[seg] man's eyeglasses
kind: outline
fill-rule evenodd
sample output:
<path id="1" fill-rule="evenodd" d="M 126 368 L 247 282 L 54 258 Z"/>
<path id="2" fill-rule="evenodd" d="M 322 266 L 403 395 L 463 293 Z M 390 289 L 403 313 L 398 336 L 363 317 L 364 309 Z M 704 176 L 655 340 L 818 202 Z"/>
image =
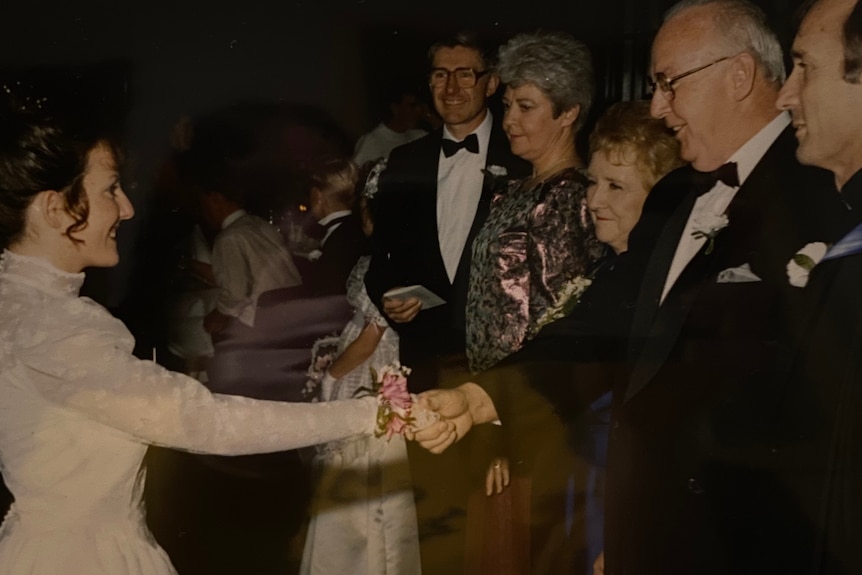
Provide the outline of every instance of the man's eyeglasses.
<path id="1" fill-rule="evenodd" d="M 687 71 L 667 79 L 665 74 L 660 72 L 655 74 L 655 78 L 647 78 L 650 94 L 654 94 L 657 87 L 661 90 L 663 94 L 666 98 L 671 99 L 675 96 L 674 88 L 675 84 L 684 78 L 706 69 L 716 64 L 731 58 L 730 56 L 726 56 L 706 64 Z"/>
<path id="2" fill-rule="evenodd" d="M 442 68 L 432 68 L 429 74 L 429 82 L 431 86 L 436 87 L 443 86 L 447 83 L 450 76 L 454 76 L 458 86 L 462 88 L 471 88 L 475 86 L 478 79 L 488 74 L 490 70 L 477 71 L 471 68 L 457 68 L 453 70 L 449 70 Z"/>

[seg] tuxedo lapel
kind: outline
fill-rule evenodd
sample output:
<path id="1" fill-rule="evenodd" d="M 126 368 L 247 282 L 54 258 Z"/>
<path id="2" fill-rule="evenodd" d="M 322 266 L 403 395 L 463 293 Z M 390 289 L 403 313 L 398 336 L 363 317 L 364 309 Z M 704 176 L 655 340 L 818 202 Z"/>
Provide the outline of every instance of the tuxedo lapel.
<path id="1" fill-rule="evenodd" d="M 427 141 L 427 146 L 416 157 L 415 173 L 420 180 L 416 192 L 417 196 L 413 200 L 413 213 L 405 216 L 415 218 L 418 226 L 416 232 L 421 234 L 424 251 L 429 257 L 427 261 L 429 273 L 431 280 L 426 286 L 433 291 L 440 292 L 440 287 L 450 285 L 439 243 L 439 232 L 437 218 L 437 182 L 442 130 L 437 130 Z"/>
<path id="2" fill-rule="evenodd" d="M 529 163 L 515 156 L 511 152 L 509 143 L 500 126 L 494 123 L 489 138 L 481 197 L 476 212 L 459 264 L 455 282 L 462 276 L 469 277 L 472 254 L 471 246 L 474 239 L 483 225 L 489 213 L 491 199 L 495 190 L 495 180 L 498 178 L 487 169 L 493 165 L 506 170 L 504 178 L 508 180 L 519 179 L 526 177 L 531 173 L 531 167 Z"/>
<path id="3" fill-rule="evenodd" d="M 647 335 L 653 320 L 659 308 L 661 297 L 671 264 L 676 253 L 676 249 L 693 207 L 697 196 L 692 192 L 687 194 L 673 214 L 669 219 L 662 232 L 651 256 L 638 298 L 637 308 L 632 326 L 632 335 L 635 341 Z"/>
<path id="4" fill-rule="evenodd" d="M 661 367 L 676 343 L 692 302 L 692 297 L 682 297 L 706 278 L 724 268 L 746 264 L 756 246 L 759 229 L 758 219 L 766 208 L 762 205 L 768 184 L 762 180 L 769 171 L 769 151 L 736 194 L 727 209 L 729 225 L 714 238 L 711 253 L 707 254 L 707 240 L 682 271 L 667 295 L 663 305 L 659 303 L 675 252 L 697 197 L 694 191 L 689 194 L 671 218 L 658 242 L 643 284 L 632 329 L 633 342 L 643 342 L 638 349 L 630 348 L 631 357 L 636 359 L 626 391 L 624 402 L 628 400 L 644 388 Z"/>
<path id="5" fill-rule="evenodd" d="M 661 297 L 676 250 L 697 196 L 692 190 L 683 200 L 669 220 L 657 242 L 649 263 L 639 296 L 631 331 L 632 337 L 632 344 L 629 349 L 630 356 L 637 360 L 634 365 L 624 401 L 627 401 L 644 387 L 656 372 L 672 347 L 681 324 L 682 314 L 678 315 L 675 321 L 669 323 L 665 320 L 660 334 L 656 333 L 656 322 L 660 319 L 661 307 Z"/>

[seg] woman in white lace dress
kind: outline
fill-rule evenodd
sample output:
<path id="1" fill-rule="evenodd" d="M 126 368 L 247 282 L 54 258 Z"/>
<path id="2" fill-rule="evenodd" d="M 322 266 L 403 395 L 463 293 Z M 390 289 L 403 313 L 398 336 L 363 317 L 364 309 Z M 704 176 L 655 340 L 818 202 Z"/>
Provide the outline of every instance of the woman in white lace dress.
<path id="1" fill-rule="evenodd" d="M 116 227 L 135 212 L 119 184 L 115 155 L 107 141 L 96 134 L 70 128 L 71 124 L 18 109 L 0 114 L 0 337 L 0 471 L 15 500 L 0 529 L 0 574 L 170 575 L 174 567 L 146 528 L 141 496 L 144 475 L 140 466 L 148 444 L 226 455 L 281 451 L 372 432 L 377 405 L 374 398 L 313 404 L 291 404 L 212 394 L 195 380 L 132 356 L 133 338 L 124 325 L 92 300 L 79 296 L 84 268 L 117 264 Z"/>
<path id="2" fill-rule="evenodd" d="M 301 575 L 419 575 L 421 571 L 419 559 L 418 530 L 405 442 L 403 436 L 395 435 L 387 441 L 367 437 L 354 437 L 320 446 L 316 460 L 317 477 L 311 521 L 306 539 Z M 372 386 L 371 368 L 378 369 L 399 359 L 398 334 L 390 328 L 366 292 L 363 281 L 371 258 L 363 256 L 353 269 L 347 283 L 347 296 L 355 311 L 354 317 L 343 330 L 339 339 L 336 358 L 322 381 L 320 399 L 326 402 L 351 398 Z M 376 190 L 376 178 L 385 166 L 384 160 L 373 167 L 360 203 L 365 234 L 370 235 L 372 231 L 373 195 Z"/>

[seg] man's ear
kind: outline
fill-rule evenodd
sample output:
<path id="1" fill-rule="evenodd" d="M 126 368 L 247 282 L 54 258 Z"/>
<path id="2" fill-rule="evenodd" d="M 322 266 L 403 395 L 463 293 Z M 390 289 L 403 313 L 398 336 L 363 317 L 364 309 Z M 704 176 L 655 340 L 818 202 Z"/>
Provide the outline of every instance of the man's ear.
<path id="1" fill-rule="evenodd" d="M 486 98 L 490 97 L 495 94 L 498 88 L 500 83 L 499 76 L 495 73 L 491 73 L 487 82 L 485 94 Z"/>
<path id="2" fill-rule="evenodd" d="M 730 75 L 731 88 L 733 96 L 736 101 L 741 101 L 748 97 L 754 87 L 754 81 L 757 70 L 757 65 L 755 60 L 750 54 L 743 52 L 734 57 L 730 63 L 731 70 Z"/>

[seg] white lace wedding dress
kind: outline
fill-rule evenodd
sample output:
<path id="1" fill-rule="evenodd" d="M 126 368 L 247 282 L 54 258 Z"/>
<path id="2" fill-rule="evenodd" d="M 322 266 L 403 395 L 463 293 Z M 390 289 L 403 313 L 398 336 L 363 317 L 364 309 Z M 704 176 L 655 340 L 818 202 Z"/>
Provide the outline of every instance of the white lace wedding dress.
<path id="1" fill-rule="evenodd" d="M 317 449 L 319 454 L 315 460 L 317 476 L 311 522 L 308 529 L 300 575 L 419 575 L 421 571 L 419 558 L 418 533 L 412 486 L 404 438 L 398 434 L 387 441 L 370 437 L 356 437 L 330 443 Z M 391 329 L 386 329 L 372 356 L 362 364 L 330 386 L 321 389 L 321 399 L 328 402 L 352 397 L 357 390 L 371 385 L 370 367 L 379 368 L 398 360 L 398 335 Z M 359 260 L 347 281 L 348 297 L 355 310 L 354 317 L 343 330 L 338 345 L 339 354 L 358 337 L 369 320 L 387 325 L 364 289 L 364 278 L 370 258 L 364 257 Z"/>
<path id="2" fill-rule="evenodd" d="M 375 399 L 313 404 L 266 402 L 213 394 L 195 380 L 132 357 L 133 338 L 124 325 L 92 300 L 78 296 L 84 275 L 63 273 L 42 260 L 5 252 L 0 260 L 0 471 L 15 500 L 0 529 L 0 575 L 166 575 L 175 573 L 165 552 L 156 543 L 146 527 L 141 500 L 143 481 L 141 461 L 149 444 L 227 455 L 280 451 L 339 439 L 373 430 L 376 408 Z"/>

